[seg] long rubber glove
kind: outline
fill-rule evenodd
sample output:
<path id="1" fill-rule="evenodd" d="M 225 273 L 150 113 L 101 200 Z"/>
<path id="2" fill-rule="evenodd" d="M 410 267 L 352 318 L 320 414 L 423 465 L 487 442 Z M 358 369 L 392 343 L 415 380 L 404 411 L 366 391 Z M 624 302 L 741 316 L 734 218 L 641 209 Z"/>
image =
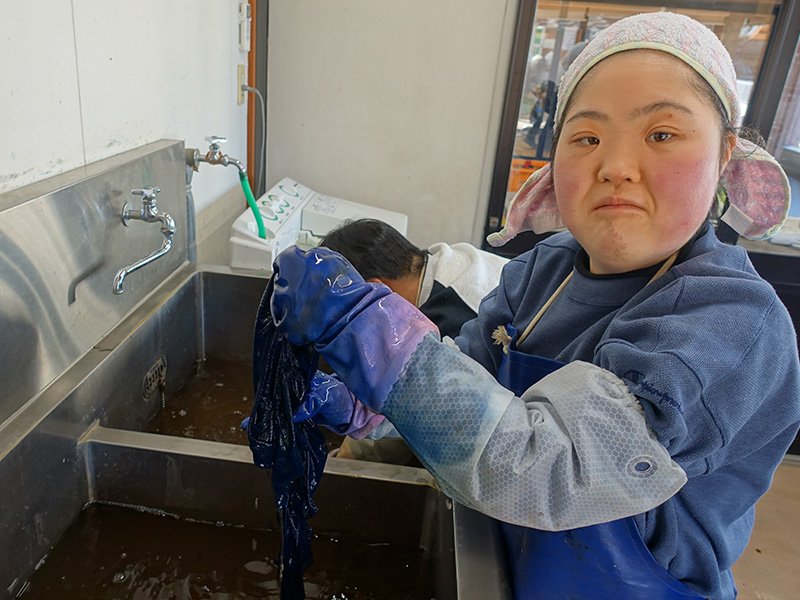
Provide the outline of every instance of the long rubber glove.
<path id="1" fill-rule="evenodd" d="M 273 264 L 275 287 L 271 305 L 273 318 L 277 327 L 294 344 L 313 342 L 315 347 L 358 399 L 373 412 L 379 413 L 388 395 L 417 346 L 426 334 L 433 333 L 438 337 L 438 329 L 411 304 L 382 284 L 367 283 L 341 255 L 323 248 L 316 248 L 306 251 L 293 246 L 282 252 Z"/>
<path id="2" fill-rule="evenodd" d="M 311 418 L 318 425 L 323 425 L 332 431 L 341 435 L 347 435 L 358 440 L 362 439 L 375 429 L 386 418 L 367 409 L 350 391 L 345 384 L 333 376 L 317 371 L 312 379 L 309 391 L 293 418 L 295 424 Z"/>
<path id="3" fill-rule="evenodd" d="M 518 525 L 556 531 L 596 524 L 646 512 L 668 500 L 686 481 L 686 476 L 650 430 L 636 398 L 616 375 L 590 363 L 576 361 L 546 376 L 519 397 L 497 383 L 490 373 L 470 358 L 439 342 L 433 325 L 408 303 L 379 284 L 366 284 L 341 257 L 324 249 L 305 252 L 292 248 L 281 254 L 274 265 L 277 275 L 272 307 L 275 324 L 296 344 L 311 341 L 356 397 L 373 411 L 384 413 L 449 496 L 494 518 Z"/>
<path id="4" fill-rule="evenodd" d="M 312 418 L 315 424 L 324 426 L 336 433 L 349 436 L 358 440 L 365 438 L 384 422 L 385 417 L 372 412 L 356 399 L 343 382 L 318 370 L 311 382 L 309 391 L 301 405 L 293 416 L 293 422 L 298 423 Z M 396 437 L 400 435 L 388 424 L 380 430 L 386 435 Z M 249 415 L 241 423 L 241 428 L 246 431 L 250 421 Z"/>

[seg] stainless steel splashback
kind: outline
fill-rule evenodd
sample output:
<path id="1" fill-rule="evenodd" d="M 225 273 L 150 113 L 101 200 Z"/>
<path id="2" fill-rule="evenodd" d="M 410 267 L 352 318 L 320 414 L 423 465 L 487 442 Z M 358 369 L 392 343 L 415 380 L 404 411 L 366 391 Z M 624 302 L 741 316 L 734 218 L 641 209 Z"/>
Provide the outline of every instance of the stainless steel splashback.
<path id="1" fill-rule="evenodd" d="M 164 139 L 91 165 L 0 195 L 0 424 L 36 395 L 85 352 L 184 262 L 195 233 L 187 227 L 184 143 Z M 170 214 L 177 224 L 172 248 L 166 255 L 126 277 L 123 295 L 112 294 L 112 281 L 118 270 L 160 248 L 163 237 L 158 224 L 133 221 L 126 228 L 121 221 L 122 206 L 128 201 L 138 209 L 140 198 L 132 196 L 130 190 L 150 185 L 162 189 L 157 199 L 159 209 Z"/>

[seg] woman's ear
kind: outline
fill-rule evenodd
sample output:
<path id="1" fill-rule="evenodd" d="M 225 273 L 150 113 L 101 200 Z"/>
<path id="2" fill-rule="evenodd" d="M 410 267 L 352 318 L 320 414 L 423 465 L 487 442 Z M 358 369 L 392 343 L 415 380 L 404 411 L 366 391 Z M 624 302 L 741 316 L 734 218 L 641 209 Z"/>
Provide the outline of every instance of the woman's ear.
<path id="1" fill-rule="evenodd" d="M 733 132 L 727 132 L 723 142 L 723 153 L 720 162 L 720 175 L 723 173 L 732 156 L 734 150 L 738 141 L 738 135 Z"/>

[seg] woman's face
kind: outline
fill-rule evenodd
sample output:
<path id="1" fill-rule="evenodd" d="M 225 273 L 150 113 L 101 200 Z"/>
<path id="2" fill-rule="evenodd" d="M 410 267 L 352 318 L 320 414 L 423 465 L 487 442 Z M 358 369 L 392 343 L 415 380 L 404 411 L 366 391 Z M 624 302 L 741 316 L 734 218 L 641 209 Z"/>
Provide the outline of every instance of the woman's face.
<path id="1" fill-rule="evenodd" d="M 559 211 L 565 224 L 589 255 L 591 272 L 603 274 L 620 273 L 657 264 L 685 244 L 707 217 L 721 171 L 721 137 L 719 112 L 707 99 L 702 98 L 691 83 L 694 71 L 679 59 L 658 51 L 638 50 L 614 55 L 598 63 L 580 83 L 564 117 L 553 165 L 554 182 Z"/>

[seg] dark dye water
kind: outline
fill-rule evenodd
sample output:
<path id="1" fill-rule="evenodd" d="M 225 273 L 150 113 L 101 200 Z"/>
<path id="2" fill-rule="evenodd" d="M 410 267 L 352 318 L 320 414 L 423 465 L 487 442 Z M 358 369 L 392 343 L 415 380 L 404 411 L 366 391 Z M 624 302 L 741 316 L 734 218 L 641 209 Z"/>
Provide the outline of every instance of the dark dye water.
<path id="1" fill-rule="evenodd" d="M 250 414 L 253 404 L 253 365 L 212 357 L 197 362 L 195 371 L 176 392 L 165 399 L 164 405 L 146 427 L 145 431 L 160 434 L 244 445 L 248 444 L 247 436 L 240 426 L 241 421 Z M 329 451 L 341 446 L 343 437 L 322 428 Z"/>
<path id="2" fill-rule="evenodd" d="M 192 521 L 165 514 L 112 505 L 91 504 L 84 509 L 16 596 L 25 600 L 82 599 L 113 600 L 241 600 L 258 599 L 279 600 L 278 569 L 274 562 L 280 543 L 279 532 Z M 364 538 L 346 531 L 315 534 L 312 543 L 316 563 L 306 570 L 304 581 L 305 599 L 310 600 L 428 600 L 434 597 L 427 565 L 421 550 Z"/>
<path id="3" fill-rule="evenodd" d="M 246 445 L 247 436 L 240 426 L 241 421 L 250 414 L 253 402 L 252 365 L 215 358 L 198 361 L 195 372 L 176 392 L 165 399 L 165 404 L 145 428 L 146 432 Z"/>

